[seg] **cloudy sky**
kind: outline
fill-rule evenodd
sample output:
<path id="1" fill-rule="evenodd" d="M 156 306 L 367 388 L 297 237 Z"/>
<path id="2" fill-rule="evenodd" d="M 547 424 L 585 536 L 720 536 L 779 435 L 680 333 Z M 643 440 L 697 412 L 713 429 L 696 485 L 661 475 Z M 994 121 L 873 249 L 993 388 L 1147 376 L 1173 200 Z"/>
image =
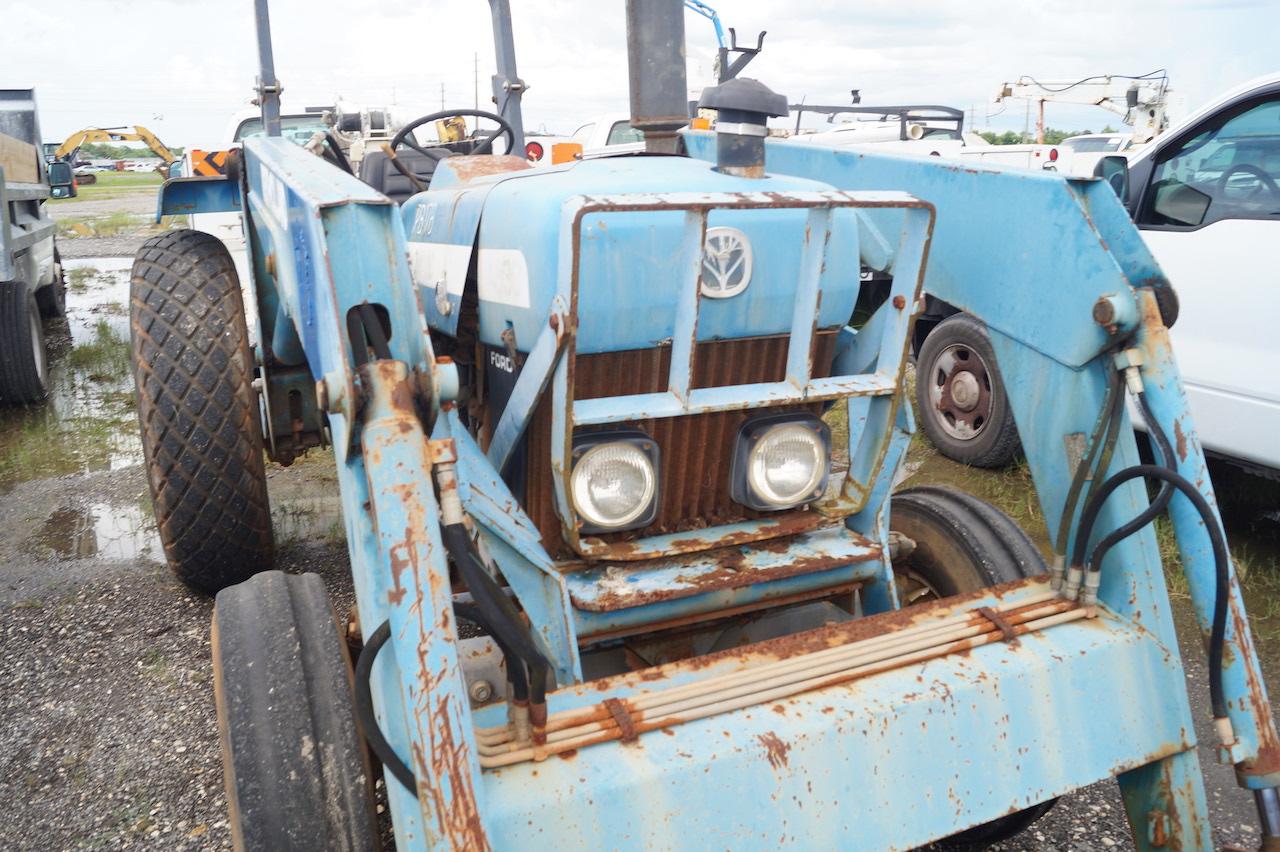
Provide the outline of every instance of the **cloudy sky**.
<path id="1" fill-rule="evenodd" d="M 847 103 L 850 88 L 861 88 L 864 103 L 936 103 L 974 110 L 979 128 L 1023 129 L 1024 105 L 992 106 L 990 98 L 1000 83 L 1025 74 L 1042 79 L 1075 79 L 1094 74 L 1140 74 L 1167 67 L 1174 89 L 1190 109 L 1250 77 L 1280 70 L 1274 47 L 1280 21 L 1279 0 L 1082 0 L 1024 3 L 1019 0 L 788 0 L 712 0 L 724 23 L 744 35 L 767 29 L 765 50 L 744 75 L 757 77 L 795 101 Z M 246 105 L 256 68 L 252 0 L 76 0 L 53 7 L 17 0 L 0 0 L 0 44 L 6 86 L 36 86 L 46 141 L 90 125 L 145 124 L 171 145 L 216 146 L 231 113 Z M 272 9 L 277 70 L 291 105 L 331 104 L 336 95 L 367 104 L 395 103 L 406 116 L 440 109 L 441 97 L 451 106 L 473 106 L 477 55 L 483 108 L 494 60 L 488 4 L 482 0 L 273 0 Z M 623 0 L 511 0 L 520 75 L 531 85 L 525 99 L 526 126 L 567 133 L 595 113 L 627 108 Z M 688 12 L 686 22 L 691 88 L 709 80 L 715 38 L 709 22 Z M 1050 105 L 1047 122 L 1054 127 L 1098 129 L 1114 117 L 1096 108 Z"/>

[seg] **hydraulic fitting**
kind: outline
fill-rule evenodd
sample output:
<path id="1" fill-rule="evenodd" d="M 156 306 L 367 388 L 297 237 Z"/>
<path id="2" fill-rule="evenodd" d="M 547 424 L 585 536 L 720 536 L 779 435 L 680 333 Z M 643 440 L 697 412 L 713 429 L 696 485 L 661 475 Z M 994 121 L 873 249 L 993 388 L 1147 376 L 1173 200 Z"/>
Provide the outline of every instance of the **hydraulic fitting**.
<path id="1" fill-rule="evenodd" d="M 1079 566 L 1072 565 L 1068 570 L 1066 578 L 1066 582 L 1061 594 L 1064 599 L 1073 601 L 1077 600 L 1083 577 L 1083 569 Z"/>
<path id="2" fill-rule="evenodd" d="M 1087 573 L 1085 577 L 1082 592 L 1080 596 L 1080 603 L 1086 610 L 1086 617 L 1092 618 L 1096 616 L 1096 608 L 1101 575 L 1100 571 L 1095 570 Z"/>
<path id="3" fill-rule="evenodd" d="M 1055 553 L 1050 571 L 1050 583 L 1052 591 L 1060 591 L 1063 586 L 1065 571 L 1065 555 Z"/>

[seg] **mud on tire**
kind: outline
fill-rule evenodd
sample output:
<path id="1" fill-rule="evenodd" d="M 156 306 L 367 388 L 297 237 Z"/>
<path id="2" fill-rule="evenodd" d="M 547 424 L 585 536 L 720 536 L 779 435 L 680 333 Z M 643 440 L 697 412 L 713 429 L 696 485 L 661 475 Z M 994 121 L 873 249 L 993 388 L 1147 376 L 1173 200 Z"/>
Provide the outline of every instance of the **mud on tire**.
<path id="1" fill-rule="evenodd" d="M 185 584 L 210 594 L 272 567 L 273 543 L 265 474 L 265 461 L 257 398 L 252 386 L 254 365 L 237 273 L 226 247 L 213 236 L 191 230 L 174 230 L 147 240 L 136 256 L 131 275 L 131 343 L 142 443 L 158 529 L 169 566 Z"/>

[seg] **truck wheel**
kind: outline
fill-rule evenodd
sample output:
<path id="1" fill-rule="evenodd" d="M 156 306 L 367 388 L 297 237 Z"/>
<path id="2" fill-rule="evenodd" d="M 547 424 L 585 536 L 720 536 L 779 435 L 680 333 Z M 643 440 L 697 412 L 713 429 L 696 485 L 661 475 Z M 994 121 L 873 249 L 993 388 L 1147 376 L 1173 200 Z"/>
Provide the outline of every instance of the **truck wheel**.
<path id="1" fill-rule="evenodd" d="M 215 694 L 230 818 L 235 848 L 245 850 L 375 850 L 378 846 L 371 775 L 353 709 L 351 665 L 345 645 L 321 578 L 314 574 L 291 575 L 270 570 L 220 592 L 216 597 L 211 638 Z"/>
<path id="2" fill-rule="evenodd" d="M 939 323 L 925 340 L 918 353 L 916 372 L 916 399 L 920 420 L 926 434 L 943 455 L 961 463 L 988 468 L 1002 467 L 1011 461 L 1020 448 L 1017 430 L 985 326 L 974 317 L 962 313 L 954 315 Z"/>
<path id="3" fill-rule="evenodd" d="M 59 318 L 65 316 L 65 303 L 66 289 L 65 274 L 59 253 L 55 247 L 54 254 L 54 281 L 36 291 L 36 298 L 42 316 L 46 318 Z"/>
<path id="4" fill-rule="evenodd" d="M 950 488 L 920 487 L 897 492 L 892 496 L 890 529 L 914 541 L 915 548 L 894 562 L 895 580 L 903 607 L 1045 573 L 1048 569 L 1039 551 L 1019 526 L 1003 512 L 975 497 Z M 1053 799 L 983 824 L 942 841 L 940 847 L 955 850 L 979 849 L 1017 835 L 1050 810 L 1058 800 Z"/>
<path id="5" fill-rule="evenodd" d="M 42 401 L 47 397 L 49 388 L 48 364 L 43 327 L 36 299 L 26 282 L 20 281 L 0 282 L 0 400 L 10 404 L 27 404 Z"/>
<path id="6" fill-rule="evenodd" d="M 272 567 L 273 541 L 265 473 L 264 447 L 256 393 L 252 386 L 254 365 L 237 274 L 227 248 L 211 234 L 175 229 L 145 241 L 134 262 L 131 277 L 131 340 L 143 450 L 159 533 L 170 568 L 188 586 L 210 594 Z"/>

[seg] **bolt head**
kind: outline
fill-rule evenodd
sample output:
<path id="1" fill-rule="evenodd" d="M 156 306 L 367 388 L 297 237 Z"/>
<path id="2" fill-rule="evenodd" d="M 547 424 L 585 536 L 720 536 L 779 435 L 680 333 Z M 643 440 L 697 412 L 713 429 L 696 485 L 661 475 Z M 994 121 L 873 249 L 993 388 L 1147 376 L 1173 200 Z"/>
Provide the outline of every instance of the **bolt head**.
<path id="1" fill-rule="evenodd" d="M 493 689 L 492 684 L 488 681 L 483 679 L 479 679 L 470 683 L 469 690 L 469 695 L 472 701 L 478 703 L 484 703 L 490 700 L 493 695 Z"/>

